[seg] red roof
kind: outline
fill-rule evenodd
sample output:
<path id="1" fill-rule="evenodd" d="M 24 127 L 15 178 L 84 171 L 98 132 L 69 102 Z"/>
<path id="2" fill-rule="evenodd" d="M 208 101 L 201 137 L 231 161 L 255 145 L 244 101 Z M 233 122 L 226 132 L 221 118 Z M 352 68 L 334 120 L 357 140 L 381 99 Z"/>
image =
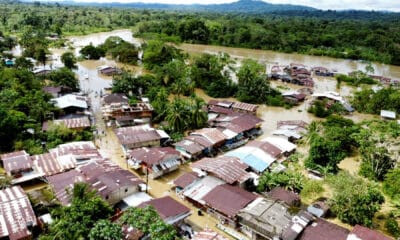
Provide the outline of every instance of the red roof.
<path id="1" fill-rule="evenodd" d="M 325 220 L 320 218 L 316 220 L 304 230 L 299 240 L 346 240 L 349 232 L 347 229 Z"/>
<path id="2" fill-rule="evenodd" d="M 33 163 L 29 155 L 29 154 L 24 151 L 17 151 L 19 152 L 14 152 L 0 155 L 0 157 L 3 162 L 4 168 L 7 173 L 12 173 L 10 172 L 28 169 L 32 168 Z"/>
<path id="3" fill-rule="evenodd" d="M 6 237 L 8 236 L 10 240 L 29 239 L 32 233 L 28 230 L 29 223 L 33 227 L 37 226 L 36 216 L 35 215 L 30 202 L 26 194 L 23 189 L 19 186 L 13 186 L 13 187 L 0 190 L 0 212 L 1 210 L 0 219 L 0 238 Z"/>
<path id="4" fill-rule="evenodd" d="M 369 229 L 369 228 L 358 225 L 356 225 L 350 233 L 347 239 L 348 240 L 389 240 L 392 238 L 387 237 L 384 235 L 376 231 Z"/>
<path id="5" fill-rule="evenodd" d="M 129 154 L 129 156 L 135 160 L 144 162 L 146 165 L 151 166 L 172 158 L 177 159 L 180 157 L 180 152 L 170 147 L 156 148 L 146 148 L 144 147 L 142 148 L 132 150 Z"/>
<path id="6" fill-rule="evenodd" d="M 268 142 L 264 141 L 252 141 L 248 143 L 247 146 L 249 146 L 261 149 L 262 150 L 270 155 L 275 158 L 279 156 L 282 152 L 283 151 L 274 145 Z"/>
<path id="7" fill-rule="evenodd" d="M 65 166 L 61 166 L 59 162 L 57 160 L 55 154 L 47 153 L 43 154 L 37 155 L 32 156 L 33 163 L 34 161 L 38 167 L 45 175 L 46 176 L 50 176 L 61 172 L 67 169 L 66 168 Z"/>
<path id="8" fill-rule="evenodd" d="M 146 143 L 146 142 L 159 140 L 162 138 L 161 137 L 156 130 L 152 128 L 148 128 L 141 126 L 132 126 L 134 127 L 130 127 L 118 128 L 114 130 L 119 140 L 123 145 L 127 144 Z"/>
<path id="9" fill-rule="evenodd" d="M 284 202 L 290 206 L 294 206 L 298 204 L 300 204 L 300 199 L 299 195 L 291 191 L 285 190 L 284 188 L 278 187 L 273 188 L 268 194 L 272 199 L 279 200 Z"/>
<path id="10" fill-rule="evenodd" d="M 221 156 L 216 158 L 204 158 L 201 160 L 196 162 L 191 165 L 192 168 L 196 168 L 212 173 L 212 174 L 230 184 L 236 182 L 240 182 L 246 176 L 249 174 L 244 170 L 248 168 L 248 165 L 241 162 L 239 158 L 226 156 Z"/>
<path id="11" fill-rule="evenodd" d="M 174 185 L 181 188 L 186 188 L 186 187 L 194 182 L 199 179 L 198 175 L 194 172 L 187 172 L 189 173 L 185 173 L 174 180 Z"/>
<path id="12" fill-rule="evenodd" d="M 162 219 L 166 219 L 170 217 L 180 216 L 181 215 L 185 214 L 190 213 L 190 209 L 184 205 L 175 200 L 171 197 L 170 196 L 166 196 L 161 198 L 153 199 L 143 203 L 138 206 L 139 208 L 143 208 L 150 205 L 154 207 Z"/>
<path id="13" fill-rule="evenodd" d="M 238 212 L 249 204 L 257 198 L 257 195 L 246 191 L 236 186 L 232 186 L 228 184 L 224 184 L 218 186 L 213 189 L 202 198 L 206 203 L 210 207 L 214 209 L 231 218 L 235 217 Z"/>

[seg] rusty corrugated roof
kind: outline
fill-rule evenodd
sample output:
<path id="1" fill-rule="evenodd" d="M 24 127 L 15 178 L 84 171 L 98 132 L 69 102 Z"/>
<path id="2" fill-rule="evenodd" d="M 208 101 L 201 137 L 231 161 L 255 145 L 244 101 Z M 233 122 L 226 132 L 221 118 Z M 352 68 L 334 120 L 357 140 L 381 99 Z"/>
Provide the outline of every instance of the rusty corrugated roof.
<path id="1" fill-rule="evenodd" d="M 190 209 L 184 205 L 175 200 L 171 197 L 170 196 L 166 196 L 164 197 L 150 200 L 141 204 L 137 207 L 142 208 L 143 208 L 150 205 L 154 207 L 162 219 L 167 219 L 167 218 L 179 216 L 190 213 Z"/>
<path id="2" fill-rule="evenodd" d="M 193 238 L 193 240 L 228 240 L 228 239 L 219 234 L 215 232 L 210 229 L 207 228 L 202 231 L 198 232 L 197 231 Z"/>
<path id="3" fill-rule="evenodd" d="M 23 150 L 24 151 L 19 151 L 0 155 L 1 160 L 3 161 L 3 165 L 6 172 L 10 174 L 12 172 L 32 168 L 33 164 L 30 157 L 28 153 L 27 153 Z"/>
<path id="4" fill-rule="evenodd" d="M 191 165 L 192 168 L 196 168 L 212 173 L 212 174 L 230 184 L 233 184 L 234 182 L 238 182 L 243 179 L 249 173 L 244 170 L 248 168 L 248 164 L 242 163 L 239 158 L 234 157 L 224 156 L 220 156 L 216 158 L 204 158 L 201 160 L 196 162 Z"/>
<path id="5" fill-rule="evenodd" d="M 23 189 L 19 186 L 13 186 L 13 187 L 0 190 L 0 207 L 1 211 L 0 216 L 0 237 L 6 237 L 8 236 L 10 240 L 14 240 L 25 239 L 29 238 L 32 234 L 28 229 L 28 225 L 31 225 L 33 227 L 37 226 L 36 216 L 35 215 L 29 200 Z"/>

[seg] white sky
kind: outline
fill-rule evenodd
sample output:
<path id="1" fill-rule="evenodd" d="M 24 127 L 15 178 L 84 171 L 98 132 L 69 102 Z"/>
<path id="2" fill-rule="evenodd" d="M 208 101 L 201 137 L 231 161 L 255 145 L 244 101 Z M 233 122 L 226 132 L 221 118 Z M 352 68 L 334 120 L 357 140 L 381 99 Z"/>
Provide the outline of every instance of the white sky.
<path id="1" fill-rule="evenodd" d="M 267 0 L 267 2 L 278 4 L 280 3 L 289 4 L 304 5 L 326 10 L 327 9 L 341 10 L 346 9 L 373 10 L 383 10 L 400 12 L 400 0 Z M 231 2 L 235 2 L 235 0 L 74 0 L 81 2 L 125 2 L 123 3 L 132 2 L 158 3 L 181 4 L 190 4 L 194 3 L 205 4 L 215 4 Z"/>

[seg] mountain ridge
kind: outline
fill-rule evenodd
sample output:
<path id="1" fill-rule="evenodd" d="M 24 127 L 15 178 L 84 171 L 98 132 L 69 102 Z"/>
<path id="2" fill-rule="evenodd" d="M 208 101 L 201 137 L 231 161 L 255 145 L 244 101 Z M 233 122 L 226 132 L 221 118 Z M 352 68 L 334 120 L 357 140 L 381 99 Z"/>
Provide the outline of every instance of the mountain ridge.
<path id="1" fill-rule="evenodd" d="M 311 7 L 301 5 L 283 4 L 275 4 L 269 3 L 259 0 L 240 0 L 236 2 L 229 3 L 215 4 L 174 4 L 152 3 L 135 2 L 133 3 L 109 2 L 102 3 L 94 2 L 84 2 L 72 1 L 68 0 L 66 1 L 60 0 L 62 1 L 39 1 L 45 3 L 52 3 L 67 4 L 72 5 L 108 7 L 129 8 L 145 9 L 164 10 L 174 10 L 197 11 L 219 12 L 232 13 L 263 13 L 285 11 L 317 11 L 318 9 Z M 35 0 L 28 0 L 24 2 L 32 2 Z"/>

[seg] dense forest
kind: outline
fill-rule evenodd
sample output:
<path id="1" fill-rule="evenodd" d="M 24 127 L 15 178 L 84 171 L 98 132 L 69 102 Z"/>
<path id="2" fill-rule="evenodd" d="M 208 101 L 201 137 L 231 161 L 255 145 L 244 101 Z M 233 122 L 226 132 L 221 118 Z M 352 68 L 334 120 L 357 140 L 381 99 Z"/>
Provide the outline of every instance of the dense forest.
<path id="1" fill-rule="evenodd" d="M 323 55 L 341 58 L 360 59 L 400 65 L 400 19 L 398 13 L 366 12 L 350 11 L 346 12 L 326 11 L 285 11 L 248 15 L 240 13 L 225 14 L 198 12 L 167 12 L 163 11 L 92 7 L 81 7 L 42 3 L 24 4 L 10 2 L 0 4 L 0 30 L 7 33 L 19 34 L 30 28 L 38 28 L 45 29 L 48 33 L 67 34 L 82 34 L 119 28 L 134 27 L 138 35 L 147 38 L 162 38 L 167 41 L 186 42 L 271 50 L 286 52 L 295 52 L 313 55 Z"/>

